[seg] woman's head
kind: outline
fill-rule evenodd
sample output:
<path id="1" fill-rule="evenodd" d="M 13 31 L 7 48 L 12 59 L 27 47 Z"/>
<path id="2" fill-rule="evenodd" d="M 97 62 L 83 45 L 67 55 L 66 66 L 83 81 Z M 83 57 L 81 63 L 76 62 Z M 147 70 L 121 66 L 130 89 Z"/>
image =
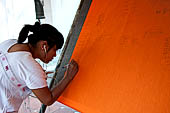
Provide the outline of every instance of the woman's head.
<path id="1" fill-rule="evenodd" d="M 39 22 L 37 22 L 33 25 L 25 25 L 20 32 L 18 39 L 18 43 L 23 43 L 28 37 L 28 43 L 29 43 L 33 46 L 35 46 L 40 40 L 47 41 L 49 47 L 52 48 L 55 44 L 57 48 L 57 49 L 61 49 L 64 42 L 64 39 L 62 34 L 54 27 L 48 24 L 41 24 L 41 26 Z M 32 32 L 32 34 L 29 34 L 29 32 Z"/>
<path id="2" fill-rule="evenodd" d="M 19 44 L 22 44 L 28 37 L 28 44 L 30 44 L 33 49 L 32 50 L 34 51 L 36 58 L 40 58 L 43 61 L 47 63 L 51 60 L 53 56 L 54 56 L 56 52 L 55 50 L 56 50 L 61 49 L 63 45 L 64 41 L 63 35 L 54 27 L 48 24 L 41 24 L 41 26 L 39 22 L 37 22 L 33 25 L 25 25 L 22 29 L 19 34 L 18 41 Z M 44 56 L 47 57 L 46 54 L 49 57 L 44 59 Z M 42 53 L 45 53 L 45 55 L 42 55 Z M 40 51 L 43 50 L 43 52 Z M 53 52 L 55 51 L 55 53 Z M 30 33 L 31 32 L 33 33 Z"/>

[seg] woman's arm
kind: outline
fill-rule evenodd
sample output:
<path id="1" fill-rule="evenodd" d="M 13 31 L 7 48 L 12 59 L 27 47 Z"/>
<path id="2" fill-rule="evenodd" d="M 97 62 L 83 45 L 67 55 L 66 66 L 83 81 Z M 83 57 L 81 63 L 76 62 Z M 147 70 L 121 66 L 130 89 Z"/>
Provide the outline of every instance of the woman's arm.
<path id="1" fill-rule="evenodd" d="M 60 81 L 58 85 L 57 83 L 57 85 L 51 92 L 50 89 L 47 87 L 36 89 L 32 89 L 32 91 L 42 103 L 46 105 L 50 105 L 54 103 L 64 90 L 67 86 L 72 80 L 78 71 L 78 63 L 77 65 L 76 61 L 72 60 L 66 72 L 66 75 L 63 80 Z"/>

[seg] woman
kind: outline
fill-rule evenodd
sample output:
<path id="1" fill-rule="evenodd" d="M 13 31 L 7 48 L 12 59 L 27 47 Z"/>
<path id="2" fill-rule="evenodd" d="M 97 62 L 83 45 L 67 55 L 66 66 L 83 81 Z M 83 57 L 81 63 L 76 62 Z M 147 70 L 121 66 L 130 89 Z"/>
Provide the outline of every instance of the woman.
<path id="1" fill-rule="evenodd" d="M 0 113 L 17 113 L 20 106 L 23 101 L 32 91 L 42 103 L 46 105 L 50 105 L 55 102 L 65 88 L 74 77 L 78 71 L 78 64 L 73 60 L 71 61 L 66 73 L 66 77 L 51 91 L 47 86 L 46 75 L 42 68 L 35 60 L 35 58 L 38 58 L 45 63 L 50 62 L 56 55 L 56 51 L 62 47 L 64 40 L 62 34 L 59 32 L 52 26 L 48 24 L 44 24 L 40 25 L 40 23 L 36 21 L 35 25 L 25 25 L 20 32 L 18 40 L 8 40 L 0 44 L 0 100 Z M 23 42 L 28 38 L 28 42 L 23 44 Z"/>

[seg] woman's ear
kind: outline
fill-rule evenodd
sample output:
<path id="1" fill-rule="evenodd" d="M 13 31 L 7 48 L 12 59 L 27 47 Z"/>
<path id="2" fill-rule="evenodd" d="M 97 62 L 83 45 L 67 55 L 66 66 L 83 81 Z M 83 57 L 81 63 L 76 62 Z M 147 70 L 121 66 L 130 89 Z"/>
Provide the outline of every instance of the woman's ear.
<path id="1" fill-rule="evenodd" d="M 44 50 L 46 53 L 48 49 L 48 46 L 47 41 L 41 41 L 40 45 L 42 50 Z"/>

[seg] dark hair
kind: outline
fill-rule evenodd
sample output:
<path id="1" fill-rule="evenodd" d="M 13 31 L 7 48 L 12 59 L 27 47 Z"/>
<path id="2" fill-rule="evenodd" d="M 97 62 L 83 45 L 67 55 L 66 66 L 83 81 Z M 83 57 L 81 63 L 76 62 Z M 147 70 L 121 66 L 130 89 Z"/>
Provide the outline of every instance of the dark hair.
<path id="1" fill-rule="evenodd" d="M 35 24 L 33 25 L 25 25 L 21 30 L 19 34 L 18 41 L 18 43 L 23 43 L 28 37 L 28 43 L 29 43 L 33 46 L 35 46 L 36 45 L 38 41 L 42 40 L 47 41 L 48 44 L 51 49 L 55 44 L 57 48 L 57 49 L 61 49 L 63 45 L 64 41 L 63 35 L 54 27 L 52 25 L 46 24 L 41 24 L 41 26 L 39 22 L 35 22 Z M 32 32 L 32 34 L 29 34 L 29 32 Z"/>

